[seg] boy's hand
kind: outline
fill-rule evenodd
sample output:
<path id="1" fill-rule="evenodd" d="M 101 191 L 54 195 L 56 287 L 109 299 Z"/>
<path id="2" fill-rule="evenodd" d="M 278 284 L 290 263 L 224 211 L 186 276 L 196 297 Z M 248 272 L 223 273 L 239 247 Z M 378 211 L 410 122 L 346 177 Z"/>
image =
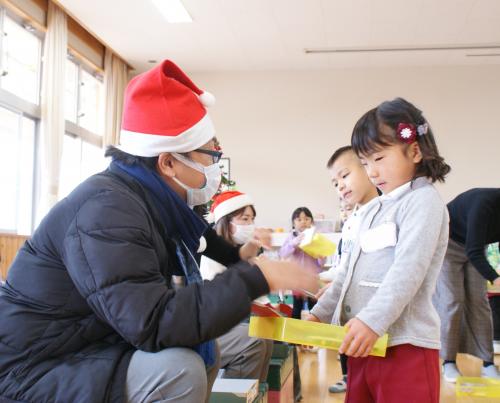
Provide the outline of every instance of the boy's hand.
<path id="1" fill-rule="evenodd" d="M 315 297 L 318 301 L 321 297 L 326 291 L 330 286 L 331 284 L 331 282 L 324 286 L 316 293 Z"/>
<path id="2" fill-rule="evenodd" d="M 317 317 L 312 314 L 308 313 L 304 316 L 304 319 L 302 320 L 317 322 L 322 322 Z"/>
<path id="3" fill-rule="evenodd" d="M 303 320 L 317 322 L 321 322 L 317 317 L 309 313 L 308 313 L 304 316 Z M 301 348 L 304 350 L 310 350 L 314 347 L 313 346 L 301 345 Z"/>
<path id="4" fill-rule="evenodd" d="M 373 348 L 373 347 L 379 336 L 368 326 L 360 320 L 356 318 L 352 318 L 346 325 L 349 329 L 345 338 L 338 352 L 348 356 L 357 357 L 367 357 Z"/>

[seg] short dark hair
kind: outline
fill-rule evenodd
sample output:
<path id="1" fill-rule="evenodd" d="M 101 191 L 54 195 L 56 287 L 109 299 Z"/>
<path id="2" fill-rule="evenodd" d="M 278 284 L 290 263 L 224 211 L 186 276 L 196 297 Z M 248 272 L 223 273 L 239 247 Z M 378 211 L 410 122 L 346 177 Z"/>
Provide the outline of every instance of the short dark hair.
<path id="1" fill-rule="evenodd" d="M 368 155 L 378 151 L 383 147 L 398 144 L 402 144 L 396 137 L 396 132 L 397 128 L 400 123 L 407 123 L 415 125 L 416 127 L 428 123 L 419 109 L 409 102 L 402 98 L 397 98 L 393 100 L 384 102 L 379 105 L 379 106 L 368 111 L 359 119 L 354 128 L 351 139 L 351 144 L 353 149 L 356 154 Z M 417 141 L 422 154 L 422 161 L 416 165 L 416 176 L 424 176 L 432 179 L 432 182 L 439 181 L 444 182 L 445 176 L 449 173 L 451 169 L 449 165 L 445 163 L 444 159 L 439 153 L 432 130 L 429 125 L 427 132 L 423 135 L 417 135 Z"/>
<path id="2" fill-rule="evenodd" d="M 105 157 L 111 157 L 114 161 L 118 161 L 126 165 L 130 165 L 141 164 L 152 170 L 156 170 L 157 168 L 158 156 L 152 157 L 144 157 L 132 155 L 125 152 L 113 146 L 108 146 L 105 152 Z"/>
<path id="3" fill-rule="evenodd" d="M 344 146 L 337 149 L 332 155 L 329 159 L 327 163 L 327 167 L 329 170 L 340 156 L 349 151 L 353 151 L 352 146 L 348 145 L 349 146 Z"/>
<path id="4" fill-rule="evenodd" d="M 314 222 L 314 219 L 312 214 L 310 210 L 306 207 L 298 207 L 297 210 L 296 208 L 292 214 L 291 222 L 292 220 L 292 227 L 293 229 L 294 221 L 295 219 L 299 217 L 302 212 Z"/>

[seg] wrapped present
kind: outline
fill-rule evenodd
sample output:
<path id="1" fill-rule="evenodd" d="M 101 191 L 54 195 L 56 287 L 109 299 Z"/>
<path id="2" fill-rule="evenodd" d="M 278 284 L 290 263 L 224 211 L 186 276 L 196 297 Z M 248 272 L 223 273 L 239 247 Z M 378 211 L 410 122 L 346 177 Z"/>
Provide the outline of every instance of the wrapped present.
<path id="1" fill-rule="evenodd" d="M 286 342 L 295 344 L 315 346 L 323 348 L 338 350 L 347 332 L 345 327 L 309 321 L 280 317 L 260 317 L 254 316 L 250 318 L 249 329 L 249 336 L 254 337 Z M 386 334 L 378 339 L 370 355 L 382 357 L 385 357 L 388 339 L 388 335 Z"/>
<path id="2" fill-rule="evenodd" d="M 209 402 L 212 403 L 253 403 L 259 395 L 259 381 L 255 379 L 233 379 L 217 378 L 214 383 L 212 389 Z"/>
<path id="3" fill-rule="evenodd" d="M 284 359 L 291 355 L 294 348 L 294 347 L 288 344 L 289 343 L 285 343 L 275 342 L 277 343 L 273 343 L 273 350 L 271 356 L 271 358 L 277 358 Z"/>
<path id="4" fill-rule="evenodd" d="M 472 377 L 458 377 L 456 384 L 456 395 L 459 397 L 478 397 L 491 398 L 500 398 L 500 380 L 490 378 Z"/>
<path id="5" fill-rule="evenodd" d="M 316 232 L 314 226 L 302 232 L 304 236 L 298 247 L 310 256 L 316 259 L 325 257 L 330 256 L 334 254 L 336 249 L 336 244 L 331 241 L 324 235 Z"/>

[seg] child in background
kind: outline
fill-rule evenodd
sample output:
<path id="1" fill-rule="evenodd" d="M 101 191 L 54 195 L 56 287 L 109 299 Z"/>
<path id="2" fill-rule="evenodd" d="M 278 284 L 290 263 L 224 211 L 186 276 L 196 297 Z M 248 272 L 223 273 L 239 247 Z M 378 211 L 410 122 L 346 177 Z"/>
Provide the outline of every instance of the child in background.
<path id="1" fill-rule="evenodd" d="M 266 381 L 273 345 L 273 341 L 248 337 L 248 323 L 242 322 L 234 327 L 228 332 L 217 339 L 220 351 L 221 366 L 224 370 L 224 378 L 258 379 L 262 382 Z M 209 221 L 215 221 L 215 231 L 232 245 L 242 245 L 251 241 L 256 230 L 254 223 L 256 210 L 250 197 L 237 191 L 225 191 L 214 197 Z M 201 256 L 200 271 L 204 280 L 210 280 L 227 269 L 226 267 L 205 256 Z"/>
<path id="2" fill-rule="evenodd" d="M 432 132 L 421 111 L 405 100 L 400 98 L 384 103 L 366 113 L 355 125 L 351 141 L 354 152 L 358 155 L 372 183 L 382 191 L 383 195 L 374 199 L 364 212 L 359 227 L 359 234 L 352 245 L 349 261 L 313 309 L 308 319 L 347 326 L 348 330 L 339 352 L 348 355 L 348 377 L 346 403 L 382 402 L 387 403 L 414 402 L 438 403 L 440 391 L 439 352 L 439 318 L 432 302 L 432 297 L 445 254 L 448 238 L 448 212 L 432 182 L 443 181 L 450 168 L 439 154 Z M 377 339 L 385 333 L 390 334 L 385 358 L 368 356 Z"/>
<path id="3" fill-rule="evenodd" d="M 327 165 L 331 178 L 332 183 L 341 198 L 343 205 L 355 206 L 348 218 L 343 225 L 341 242 L 339 243 L 338 252 L 340 256 L 340 264 L 332 270 L 339 272 L 344 271 L 349 263 L 350 254 L 354 243 L 358 235 L 359 227 L 365 213 L 378 195 L 377 189 L 367 175 L 358 157 L 353 151 L 351 146 L 347 146 L 337 149 L 328 161 Z M 329 393 L 342 393 L 346 391 L 347 377 L 347 355 L 340 354 L 341 367 L 343 376 L 341 380 L 337 382 L 329 388 Z M 327 309 L 333 312 L 334 306 L 327 307 L 326 301 L 322 303 L 323 309 Z"/>
<path id="4" fill-rule="evenodd" d="M 321 272 L 324 259 L 316 259 L 310 256 L 300 249 L 299 245 L 303 239 L 303 231 L 313 226 L 314 221 L 311 211 L 306 207 L 299 207 L 292 213 L 292 231 L 290 235 L 285 241 L 280 249 L 279 254 L 281 258 L 293 260 L 305 267 L 312 267 L 316 268 L 318 273 Z M 307 301 L 309 311 L 313 307 L 316 302 L 313 298 L 307 297 L 307 300 L 299 291 L 294 291 L 292 318 L 301 319 L 301 313 L 304 306 L 304 302 Z"/>
<path id="5" fill-rule="evenodd" d="M 460 194 L 447 205 L 450 217 L 450 236 L 443 266 L 438 279 L 434 302 L 441 319 L 441 349 L 440 354 L 443 361 L 443 377 L 448 382 L 455 382 L 460 373 L 456 365 L 456 353 L 465 353 L 480 358 L 483 362 L 481 377 L 500 379 L 500 375 L 494 364 L 492 312 L 488 303 L 486 279 L 496 286 L 500 286 L 500 276 L 487 260 L 486 253 L 487 245 L 500 240 L 500 188 L 475 188 Z"/>

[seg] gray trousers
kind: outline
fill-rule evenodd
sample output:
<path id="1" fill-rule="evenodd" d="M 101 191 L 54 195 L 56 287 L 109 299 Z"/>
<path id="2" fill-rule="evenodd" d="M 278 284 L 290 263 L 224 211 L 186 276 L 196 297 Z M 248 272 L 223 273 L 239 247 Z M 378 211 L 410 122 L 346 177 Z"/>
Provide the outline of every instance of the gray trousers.
<path id="1" fill-rule="evenodd" d="M 473 355 L 485 361 L 493 362 L 494 358 L 493 349 L 493 334 L 492 315 L 489 303 L 488 304 L 486 281 L 473 266 L 469 261 L 466 255 L 464 246 L 450 239 L 441 272 L 438 279 L 436 291 L 433 300 L 441 320 L 441 344 L 440 357 L 445 360 L 456 360 L 457 353 L 464 353 Z"/>
<path id="2" fill-rule="evenodd" d="M 186 348 L 168 348 L 156 353 L 149 353 L 141 351 L 137 351 L 133 354 L 128 368 L 126 380 L 126 403 L 136 403 L 171 402 L 200 403 L 208 401 L 211 389 L 217 375 L 220 362 L 218 354 L 216 364 L 211 368 L 207 369 L 201 357 L 193 350 Z"/>
<path id="3" fill-rule="evenodd" d="M 240 323 L 233 328 L 227 333 L 217 339 L 220 350 L 221 358 L 221 368 L 225 369 L 223 377 L 228 378 L 257 379 L 261 381 L 266 381 L 272 351 L 273 341 L 248 337 L 248 323 Z"/>

